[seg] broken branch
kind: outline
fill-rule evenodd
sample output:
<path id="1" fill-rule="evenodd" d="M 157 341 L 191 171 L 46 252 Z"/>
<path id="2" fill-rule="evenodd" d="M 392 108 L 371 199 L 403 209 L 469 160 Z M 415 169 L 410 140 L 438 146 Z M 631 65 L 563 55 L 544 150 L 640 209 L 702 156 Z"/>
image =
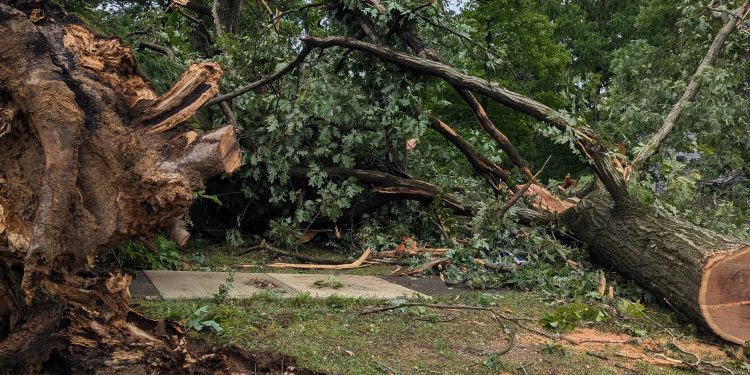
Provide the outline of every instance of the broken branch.
<path id="1" fill-rule="evenodd" d="M 413 275 L 422 273 L 424 271 L 428 270 L 445 263 L 450 263 L 451 259 L 447 257 L 441 257 L 427 262 L 413 269 L 395 273 L 393 274 L 401 276 L 406 275 Z"/>
<path id="2" fill-rule="evenodd" d="M 345 264 L 336 265 L 330 264 L 304 264 L 282 263 L 277 263 L 269 264 L 268 267 L 277 268 L 309 269 L 320 270 L 342 270 L 358 268 L 362 267 L 366 267 L 365 262 L 372 254 L 372 249 L 367 249 L 358 259 L 351 263 Z"/>
<path id="3" fill-rule="evenodd" d="M 586 129 L 576 127 L 569 123 L 561 113 L 537 101 L 507 89 L 497 83 L 465 74 L 446 64 L 433 60 L 415 56 L 378 45 L 348 38 L 331 36 L 326 38 L 312 37 L 306 37 L 301 40 L 307 46 L 319 48 L 328 48 L 337 46 L 352 49 L 370 54 L 382 60 L 417 72 L 434 76 L 442 79 L 456 88 L 475 91 L 482 94 L 511 109 L 518 111 L 570 134 L 574 137 L 576 145 L 580 152 L 590 160 L 594 171 L 616 202 L 623 202 L 629 196 L 626 183 L 623 177 L 616 169 L 608 158 L 601 145 L 597 143 L 595 135 Z"/>
<path id="4" fill-rule="evenodd" d="M 429 116 L 429 125 L 455 146 L 466 158 L 478 174 L 486 179 L 497 196 L 502 192 L 501 181 L 512 191 L 517 191 L 514 184 L 510 181 L 509 173 L 495 163 L 489 160 L 453 129 L 442 121 L 434 116 Z"/>

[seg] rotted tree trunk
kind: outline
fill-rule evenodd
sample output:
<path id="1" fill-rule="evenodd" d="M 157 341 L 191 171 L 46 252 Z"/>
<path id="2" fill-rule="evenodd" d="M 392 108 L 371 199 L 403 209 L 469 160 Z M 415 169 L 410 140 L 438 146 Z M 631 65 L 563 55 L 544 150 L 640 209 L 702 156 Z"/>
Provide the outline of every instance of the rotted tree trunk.
<path id="1" fill-rule="evenodd" d="M 573 233 L 575 237 L 588 245 L 591 253 L 596 260 L 637 281 L 669 305 L 693 321 L 702 323 L 724 339 L 740 344 L 750 340 L 750 244 L 681 221 L 634 201 L 630 201 L 614 204 L 608 194 L 600 192 L 590 195 L 562 215 L 562 221 Z"/>
<path id="2" fill-rule="evenodd" d="M 212 62 L 191 65 L 173 88 L 159 98 L 149 81 L 139 76 L 132 53 L 117 39 L 101 38 L 49 2 L 0 2 L 0 31 L 4 39 L 0 52 L 0 373 L 97 373 L 123 370 L 127 373 L 164 373 L 249 371 L 238 366 L 236 352 L 195 348 L 176 324 L 148 320 L 128 310 L 130 275 L 115 273 L 94 275 L 89 271 L 96 256 L 126 238 L 146 238 L 162 228 L 185 236 L 179 228 L 196 191 L 207 177 L 232 172 L 240 166 L 241 156 L 233 127 L 226 126 L 201 134 L 191 131 L 186 122 L 215 93 L 223 71 Z"/>

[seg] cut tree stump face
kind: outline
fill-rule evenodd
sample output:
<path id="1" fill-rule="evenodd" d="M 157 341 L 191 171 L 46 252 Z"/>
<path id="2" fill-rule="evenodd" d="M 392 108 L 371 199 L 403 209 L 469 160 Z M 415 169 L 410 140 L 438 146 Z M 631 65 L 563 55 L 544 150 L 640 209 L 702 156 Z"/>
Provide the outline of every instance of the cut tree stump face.
<path id="1" fill-rule="evenodd" d="M 704 270 L 699 297 L 702 313 L 709 327 L 725 339 L 738 343 L 743 343 L 750 340 L 750 290 L 747 286 L 750 282 L 750 246 L 734 253 L 717 255 L 710 259 Z"/>

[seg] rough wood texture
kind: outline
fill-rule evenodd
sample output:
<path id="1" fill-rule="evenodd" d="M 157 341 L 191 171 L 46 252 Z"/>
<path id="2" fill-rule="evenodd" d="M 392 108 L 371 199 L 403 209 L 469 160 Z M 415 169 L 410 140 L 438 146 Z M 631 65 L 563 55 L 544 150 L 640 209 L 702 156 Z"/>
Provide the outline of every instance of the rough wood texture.
<path id="1" fill-rule="evenodd" d="M 175 332 L 169 339 L 155 324 L 148 327 L 136 325 L 129 314 L 127 288 L 130 278 L 126 275 L 91 275 L 89 269 L 97 255 L 126 238 L 152 236 L 158 229 L 168 230 L 185 217 L 195 191 L 202 188 L 204 179 L 239 168 L 240 156 L 233 127 L 228 126 L 200 135 L 179 128 L 209 98 L 215 94 L 222 70 L 214 63 L 191 65 L 178 83 L 162 97 L 158 97 L 149 81 L 140 76 L 131 52 L 117 39 L 99 37 L 51 3 L 41 2 L 0 3 L 0 32 L 5 40 L 0 50 L 0 103 L 10 130 L 0 138 L 0 354 L 0 369 L 12 372 L 91 373 L 104 369 L 133 371 L 143 373 L 167 373 L 193 371 L 228 372 L 228 362 L 220 357 L 207 366 L 194 359 L 195 352 L 187 349 L 184 333 Z"/>
<path id="2" fill-rule="evenodd" d="M 654 209 L 632 201 L 624 204 L 614 205 L 610 197 L 603 193 L 594 193 L 582 200 L 579 204 L 562 215 L 562 221 L 573 233 L 574 237 L 589 245 L 591 253 L 597 261 L 610 266 L 638 282 L 690 320 L 703 323 L 724 339 L 740 344 L 750 340 L 750 245 L 739 240 L 712 232 L 658 213 Z"/>
<path id="3" fill-rule="evenodd" d="M 142 127 L 149 133 L 163 132 L 181 124 L 190 117 L 210 99 L 218 93 L 218 84 L 222 75 L 221 68 L 215 62 L 205 62 L 207 63 L 194 64 L 189 67 L 176 84 L 171 87 L 169 91 L 149 104 L 148 108 L 142 111 L 139 117 L 132 121 L 131 126 L 136 127 Z"/>

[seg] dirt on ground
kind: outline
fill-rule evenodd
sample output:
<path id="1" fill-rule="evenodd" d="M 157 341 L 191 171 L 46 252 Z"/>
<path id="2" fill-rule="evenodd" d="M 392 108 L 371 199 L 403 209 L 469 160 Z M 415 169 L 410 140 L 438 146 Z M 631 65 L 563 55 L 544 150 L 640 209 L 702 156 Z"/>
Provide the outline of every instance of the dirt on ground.
<path id="1" fill-rule="evenodd" d="M 658 338 L 641 338 L 622 333 L 617 333 L 588 328 L 579 328 L 569 334 L 563 335 L 561 340 L 556 341 L 558 350 L 572 352 L 577 355 L 585 355 L 603 361 L 609 362 L 613 367 L 627 371 L 635 371 L 637 363 L 642 362 L 658 367 L 663 367 L 683 369 L 704 370 L 708 368 L 721 370 L 719 362 L 727 359 L 728 354 L 722 347 L 709 343 L 699 341 L 674 338 L 668 335 Z M 551 345 L 551 341 L 547 338 L 530 332 L 522 332 L 516 338 L 511 349 L 506 355 L 520 362 L 532 357 Z M 507 340 L 498 340 L 497 350 L 502 350 L 507 347 Z"/>

